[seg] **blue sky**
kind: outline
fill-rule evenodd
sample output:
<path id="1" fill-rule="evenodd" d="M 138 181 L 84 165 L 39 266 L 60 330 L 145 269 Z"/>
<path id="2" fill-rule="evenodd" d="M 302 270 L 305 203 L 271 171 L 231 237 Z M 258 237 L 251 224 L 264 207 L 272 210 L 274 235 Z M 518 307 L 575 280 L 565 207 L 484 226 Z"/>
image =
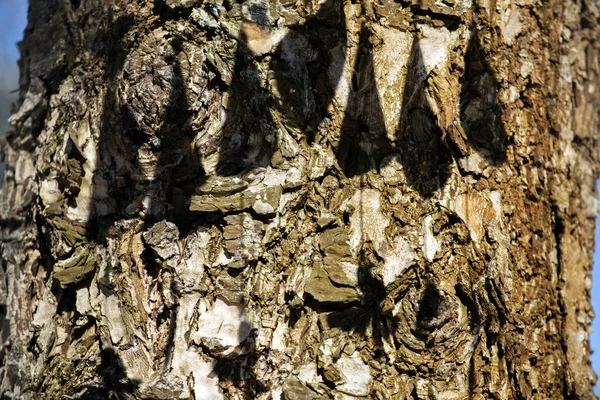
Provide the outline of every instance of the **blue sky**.
<path id="1" fill-rule="evenodd" d="M 2 57 L 11 57 L 13 60 L 18 57 L 18 51 L 15 43 L 21 39 L 26 23 L 27 2 L 24 0 L 0 0 L 0 39 L 2 42 L 2 46 L 1 51 Z"/>
<path id="2" fill-rule="evenodd" d="M 0 133 L 4 132 L 10 109 L 10 104 L 16 99 L 17 93 L 9 93 L 18 88 L 18 69 L 16 64 L 19 54 L 16 44 L 22 37 L 23 31 L 26 24 L 26 20 L 27 4 L 26 0 L 0 0 Z"/>
<path id="3" fill-rule="evenodd" d="M 10 93 L 18 88 L 18 70 L 16 62 L 19 56 L 19 52 L 16 44 L 22 37 L 24 28 L 26 24 L 27 0 L 0 0 L 0 134 L 4 134 L 7 123 L 7 118 L 9 117 L 11 104 L 17 99 L 18 93 Z M 0 162 L 0 188 L 3 186 L 4 164 Z"/>
<path id="4" fill-rule="evenodd" d="M 6 126 L 6 119 L 9 115 L 10 103 L 15 100 L 15 94 L 10 95 L 9 92 L 18 88 L 18 71 L 16 61 L 20 57 L 16 43 L 21 39 L 26 23 L 27 0 L 0 0 L 0 133 L 3 133 Z M 591 347 L 597 351 L 592 356 L 592 362 L 596 371 L 600 369 L 600 322 L 598 318 L 594 319 Z M 595 310 L 600 314 L 600 267 L 594 268 L 593 279 L 592 302 Z M 594 263 L 597 267 L 600 262 L 600 256 L 597 250 L 594 254 Z M 600 234 L 597 230 L 595 238 L 597 244 L 600 240 Z M 595 391 L 600 394 L 598 386 Z"/>
<path id="5" fill-rule="evenodd" d="M 594 261 L 592 297 L 592 304 L 596 314 L 592 326 L 593 329 L 591 337 L 591 345 L 593 352 L 595 348 L 595 351 L 592 355 L 592 364 L 599 375 L 600 367 L 600 318 L 597 317 L 600 313 L 600 252 L 598 248 L 600 241 L 600 231 L 597 229 L 600 224 L 600 218 L 597 218 L 596 223 L 597 227 L 595 235 L 595 239 L 596 249 L 593 256 Z M 595 392 L 600 395 L 600 386 L 597 384 Z M 600 181 L 597 181 L 597 187 L 600 192 Z"/>

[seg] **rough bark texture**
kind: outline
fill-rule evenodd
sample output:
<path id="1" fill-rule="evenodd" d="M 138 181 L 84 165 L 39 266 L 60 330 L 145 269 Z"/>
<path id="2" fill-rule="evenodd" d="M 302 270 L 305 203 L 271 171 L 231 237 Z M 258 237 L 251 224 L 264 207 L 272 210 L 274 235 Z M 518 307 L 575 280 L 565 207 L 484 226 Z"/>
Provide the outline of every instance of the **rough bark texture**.
<path id="1" fill-rule="evenodd" d="M 594 375 L 589 362 L 591 263 L 597 201 L 599 106 L 599 4 L 591 0 L 470 0 L 355 1 L 343 0 L 156 1 L 30 0 L 29 22 L 21 48 L 21 99 L 2 146 L 8 167 L 1 195 L 1 296 L 3 313 L 0 386 L 5 398 L 338 399 L 593 398 Z"/>

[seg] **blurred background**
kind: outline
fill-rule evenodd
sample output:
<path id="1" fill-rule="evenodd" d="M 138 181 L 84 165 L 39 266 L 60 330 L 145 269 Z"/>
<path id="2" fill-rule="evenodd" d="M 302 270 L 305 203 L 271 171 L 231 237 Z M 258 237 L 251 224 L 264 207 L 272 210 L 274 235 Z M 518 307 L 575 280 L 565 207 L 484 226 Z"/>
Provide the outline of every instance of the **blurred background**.
<path id="1" fill-rule="evenodd" d="M 27 5 L 27 0 L 0 0 L 0 134 L 4 134 L 7 124 L 7 120 L 11 112 L 11 105 L 17 100 L 18 94 L 18 72 L 17 61 L 19 57 L 17 42 L 21 40 L 26 23 Z M 3 183 L 4 167 L 4 163 L 0 163 L 0 188 Z"/>
<path id="2" fill-rule="evenodd" d="M 0 134 L 4 134 L 9 116 L 11 112 L 11 105 L 17 100 L 18 78 L 18 71 L 17 62 L 19 55 L 17 44 L 21 39 L 26 25 L 27 0 L 0 0 Z M 597 250 L 594 255 L 594 264 L 592 300 L 595 311 L 600 314 L 600 275 L 599 254 Z M 600 371 L 600 321 L 596 317 L 593 324 L 593 330 L 591 338 L 591 348 L 595 351 L 592 357 L 592 363 L 595 371 Z M 4 164 L 0 163 L 0 187 L 2 186 L 3 178 Z M 595 240 L 597 244 L 600 240 L 600 234 L 597 229 Z M 596 386 L 596 393 L 600 394 L 599 386 Z"/>

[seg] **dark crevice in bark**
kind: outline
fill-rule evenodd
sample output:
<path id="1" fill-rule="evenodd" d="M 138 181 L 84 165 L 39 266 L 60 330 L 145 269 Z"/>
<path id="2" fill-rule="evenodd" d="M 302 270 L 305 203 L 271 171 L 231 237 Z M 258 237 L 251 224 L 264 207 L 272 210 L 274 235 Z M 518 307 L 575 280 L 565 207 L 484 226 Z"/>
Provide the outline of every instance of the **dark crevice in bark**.
<path id="1" fill-rule="evenodd" d="M 439 21 L 443 22 L 444 26 L 451 31 L 458 29 L 463 21 L 461 17 L 447 14 L 438 13 L 426 8 L 422 8 L 422 3 L 417 5 L 413 5 L 411 8 L 414 20 L 418 21 L 423 19 L 423 22 L 435 21 Z"/>
<path id="2" fill-rule="evenodd" d="M 328 313 L 327 318 L 327 322 L 329 326 L 364 336 L 365 332 L 369 327 L 373 327 L 373 333 L 377 338 L 385 334 L 385 330 L 383 326 L 386 315 L 381 309 L 383 301 L 387 294 L 386 290 L 382 282 L 372 274 L 371 269 L 372 264 L 365 252 L 373 250 L 361 249 L 358 259 L 359 267 L 357 273 L 358 286 L 362 295 L 358 302 L 345 303 L 337 307 L 330 305 L 326 308 L 322 305 L 316 305 L 307 303 L 317 312 L 336 311 Z M 333 287 L 337 286 L 333 281 Z"/>
<path id="3" fill-rule="evenodd" d="M 57 314 L 72 313 L 75 309 L 76 293 L 73 289 L 75 285 L 70 285 L 65 288 L 61 287 L 58 281 L 54 280 L 52 287 L 52 291 L 57 301 L 58 305 L 57 310 Z"/>
<path id="4" fill-rule="evenodd" d="M 26 348 L 27 351 L 35 357 L 36 357 L 40 354 L 39 353 L 37 349 L 37 343 L 39 338 L 39 334 L 34 334 L 28 342 Z"/>
<path id="5" fill-rule="evenodd" d="M 306 294 L 304 301 L 304 305 L 317 312 L 317 313 L 321 313 L 334 312 L 330 314 L 330 322 L 332 325 L 337 327 L 338 324 L 334 318 L 331 318 L 332 316 L 336 315 L 335 312 L 345 312 L 347 310 L 353 310 L 352 306 L 359 304 L 359 300 L 348 302 L 320 302 L 314 299 L 310 294 Z"/>
<path id="6" fill-rule="evenodd" d="M 177 8 L 170 7 L 166 4 L 165 0 L 154 0 L 154 14 L 160 17 L 162 24 L 170 20 L 187 19 L 190 15 L 193 9 L 193 6 L 187 7 L 175 7 Z M 193 5 L 193 1 L 189 4 Z"/>
<path id="7" fill-rule="evenodd" d="M 79 8 L 81 1 L 82 0 L 70 0 L 71 7 L 73 11 L 75 11 Z"/>
<path id="8" fill-rule="evenodd" d="M 470 324 L 471 329 L 475 329 L 481 326 L 482 322 L 482 313 L 473 297 L 471 297 L 477 295 L 468 288 L 456 283 L 455 288 L 456 294 L 459 299 L 467 308 L 469 314 L 469 318 Z"/>
<path id="9" fill-rule="evenodd" d="M 418 327 L 426 331 L 431 331 L 439 328 L 443 321 L 439 319 L 443 316 L 444 312 L 443 308 L 444 302 L 443 296 L 435 286 L 428 285 L 423 292 L 419 301 L 416 318 L 417 326 Z"/>
<path id="10" fill-rule="evenodd" d="M 499 322 L 501 326 L 505 325 L 509 322 L 512 322 L 510 315 L 507 311 L 507 306 L 501 298 L 499 294 L 500 290 L 498 289 L 494 280 L 489 277 L 486 281 L 485 288 L 488 296 L 491 300 L 491 305 L 493 305 L 496 311 Z"/>
<path id="11" fill-rule="evenodd" d="M 49 275 L 53 272 L 53 266 L 55 261 L 52 256 L 52 250 L 50 234 L 46 231 L 51 227 L 38 215 L 35 219 L 36 229 L 40 234 L 38 240 L 38 244 L 40 252 L 40 264 L 46 273 Z M 2 221 L 1 222 L 4 227 L 11 227 L 3 221 Z"/>
<path id="12" fill-rule="evenodd" d="M 558 306 L 558 317 L 560 321 L 562 332 L 568 332 L 567 318 L 566 317 L 569 311 L 564 296 L 564 274 L 566 273 L 562 261 L 563 255 L 561 245 L 562 239 L 566 232 L 566 228 L 562 212 L 554 204 L 551 209 L 553 221 L 552 222 L 557 255 L 556 276 L 557 274 L 557 286 L 555 290 L 557 297 L 556 301 Z M 579 399 L 570 383 L 572 380 L 569 376 L 569 369 L 565 367 L 561 375 L 562 381 L 562 391 L 564 398 L 575 399 Z M 563 354 L 568 354 L 568 334 L 562 334 L 560 344 Z M 570 361 L 566 359 L 564 361 L 567 365 Z"/>
<path id="13" fill-rule="evenodd" d="M 207 90 L 216 90 L 221 93 L 227 92 L 229 89 L 227 85 L 223 80 L 219 71 L 215 65 L 208 60 L 203 61 L 203 73 L 204 71 L 208 77 L 211 73 L 215 76 L 207 82 Z"/>
<path id="14" fill-rule="evenodd" d="M 556 272 L 558 280 L 558 286 L 556 289 L 557 293 L 561 293 L 561 284 L 563 277 L 562 252 L 561 245 L 562 237 L 564 236 L 566 227 L 565 226 L 561 211 L 557 207 L 553 205 L 551 209 L 552 210 L 553 226 L 553 234 L 554 236 L 557 254 L 557 264 L 556 266 L 557 270 Z M 562 312 L 563 310 L 563 305 L 561 301 L 562 295 L 559 298 L 559 302 Z"/>
<path id="15" fill-rule="evenodd" d="M 184 237 L 188 235 L 186 234 L 195 229 L 202 228 L 209 228 L 215 225 L 219 226 L 219 221 L 223 221 L 224 213 L 216 212 L 211 212 L 189 211 L 185 217 L 185 221 L 176 220 L 177 225 L 180 230 L 180 236 Z"/>
<path id="16" fill-rule="evenodd" d="M 87 316 L 87 320 L 85 324 L 80 326 L 75 326 L 72 330 L 72 334 L 73 342 L 80 340 L 87 330 L 94 328 L 95 328 L 97 320 L 92 316 Z M 80 315 L 77 311 L 75 312 Z"/>

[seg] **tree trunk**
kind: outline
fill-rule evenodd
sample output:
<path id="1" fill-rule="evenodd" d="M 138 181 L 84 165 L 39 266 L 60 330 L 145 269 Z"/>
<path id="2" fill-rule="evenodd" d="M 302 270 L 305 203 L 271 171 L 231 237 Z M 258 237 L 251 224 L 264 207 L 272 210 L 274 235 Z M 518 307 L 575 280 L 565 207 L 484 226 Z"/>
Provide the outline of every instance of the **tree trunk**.
<path id="1" fill-rule="evenodd" d="M 3 398 L 166 399 L 339 399 L 592 398 L 596 377 L 589 362 L 591 267 L 597 202 L 595 184 L 598 173 L 600 5 L 594 0 L 454 0 L 361 1 L 340 0 L 156 1 L 30 0 L 29 22 L 22 45 L 20 100 L 3 144 L 7 170 L 1 195 L 1 295 L 3 320 L 0 376 Z"/>

